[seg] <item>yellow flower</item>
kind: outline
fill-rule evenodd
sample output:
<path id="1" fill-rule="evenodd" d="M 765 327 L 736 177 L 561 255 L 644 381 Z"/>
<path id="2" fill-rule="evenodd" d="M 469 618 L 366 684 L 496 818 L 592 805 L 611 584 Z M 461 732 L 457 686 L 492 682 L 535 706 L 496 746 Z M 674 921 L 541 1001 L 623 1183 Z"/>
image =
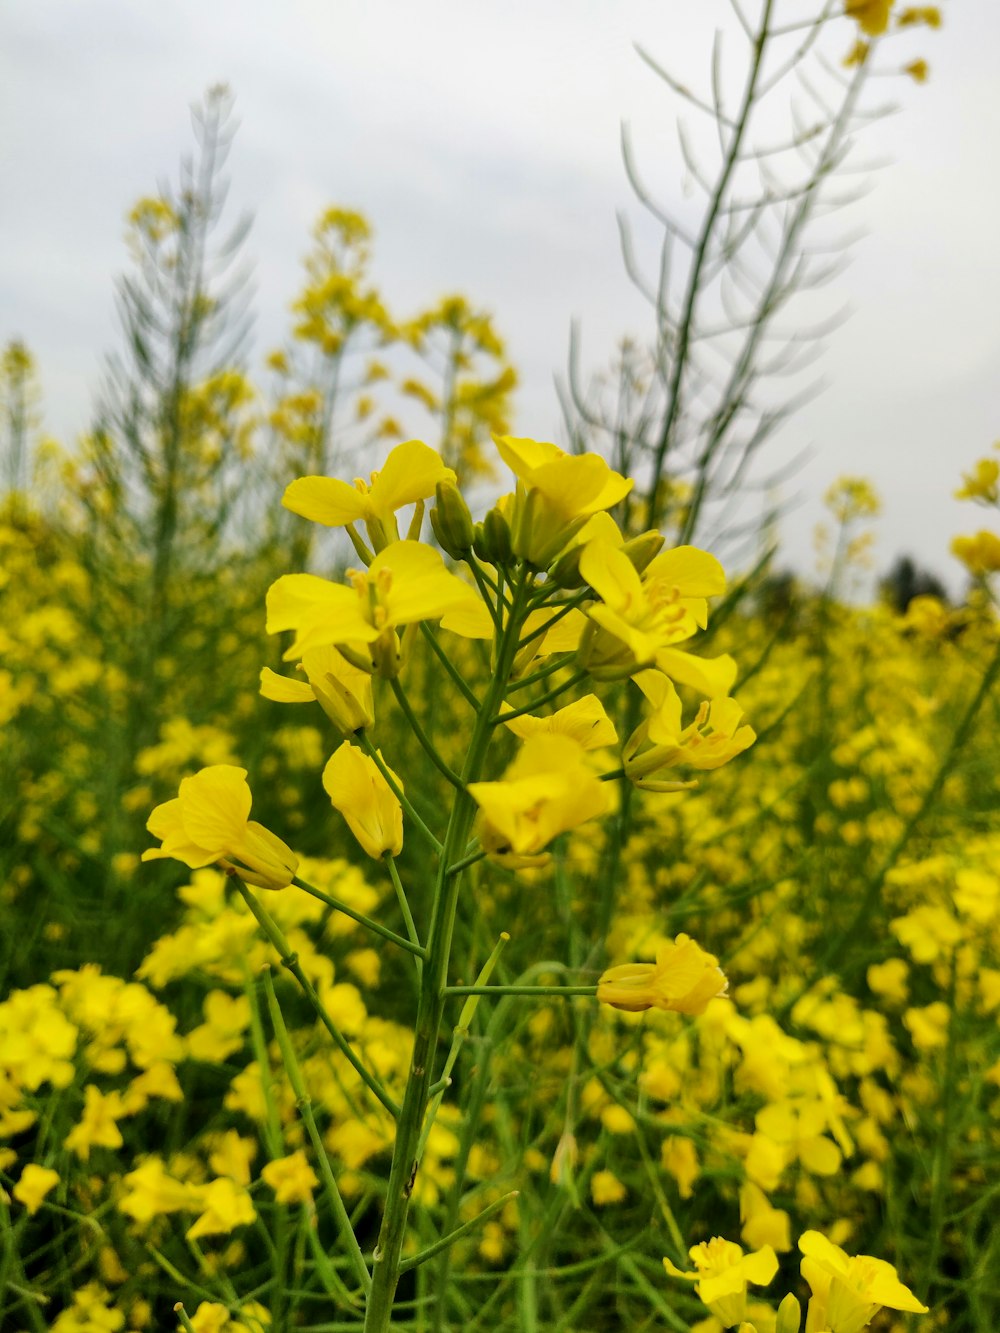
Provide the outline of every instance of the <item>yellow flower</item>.
<path id="1" fill-rule="evenodd" d="M 267 593 L 267 633 L 294 630 L 297 638 L 284 655 L 285 660 L 302 660 L 307 650 L 333 644 L 343 649 L 350 645 L 368 645 L 374 666 L 385 676 L 397 674 L 399 648 L 395 628 L 424 620 L 435 619 L 478 599 L 472 589 L 456 576 L 448 572 L 438 551 L 414 541 L 395 542 L 377 555 L 367 571 L 349 571 L 351 586 L 339 585 L 309 573 L 280 576 Z"/>
<path id="2" fill-rule="evenodd" d="M 74 1151 L 82 1161 L 88 1160 L 91 1147 L 96 1146 L 114 1149 L 122 1146 L 123 1139 L 115 1121 L 125 1114 L 120 1095 L 116 1090 L 104 1095 L 94 1084 L 87 1084 L 84 1090 L 85 1104 L 82 1119 L 68 1134 L 63 1145 L 68 1151 Z"/>
<path id="3" fill-rule="evenodd" d="M 899 1280 L 895 1268 L 887 1262 L 867 1255 L 849 1256 L 819 1232 L 811 1230 L 803 1234 L 798 1243 L 804 1257 L 801 1264 L 802 1273 L 812 1291 L 807 1318 L 807 1329 L 826 1329 L 831 1333 L 858 1333 L 882 1307 L 907 1312 L 923 1314 L 928 1311 Z"/>
<path id="4" fill-rule="evenodd" d="M 617 735 L 613 724 L 599 700 L 591 693 L 545 717 L 536 717 L 529 714 L 524 714 L 505 724 L 515 735 L 524 740 L 533 735 L 540 734 L 569 736 L 585 750 L 599 749 L 617 744 Z M 500 713 L 510 710 L 510 706 L 504 704 Z"/>
<path id="5" fill-rule="evenodd" d="M 178 797 L 155 808 L 146 824 L 151 834 L 161 839 L 162 847 L 144 851 L 142 861 L 172 856 L 193 869 L 215 864 L 235 872 L 247 882 L 266 889 L 278 889 L 289 885 L 296 872 L 299 861 L 283 841 L 257 822 L 248 820 L 252 799 L 244 769 L 225 764 L 211 766 L 181 781 Z"/>
<path id="6" fill-rule="evenodd" d="M 686 766 L 702 771 L 717 769 L 755 743 L 756 735 L 751 727 L 743 723 L 743 710 L 733 698 L 720 698 L 703 702 L 693 722 L 687 728 L 682 727 L 682 704 L 671 681 L 658 671 L 641 672 L 635 679 L 655 710 L 630 737 L 623 749 L 623 764 L 626 774 L 636 785 L 649 790 L 675 790 L 677 783 L 649 781 L 650 775 L 664 768 Z"/>
<path id="7" fill-rule="evenodd" d="M 918 83 L 923 83 L 927 81 L 929 70 L 929 66 L 926 60 L 918 58 L 903 67 L 902 72 L 908 74 Z"/>
<path id="8" fill-rule="evenodd" d="M 197 1204 L 197 1188 L 170 1176 L 159 1157 L 152 1156 L 145 1159 L 139 1166 L 124 1177 L 124 1183 L 129 1192 L 118 1201 L 119 1210 L 139 1222 L 147 1222 L 156 1216 L 184 1210 L 193 1210 Z"/>
<path id="9" fill-rule="evenodd" d="M 719 563 L 709 554 L 690 546 L 663 552 L 652 560 L 641 578 L 624 551 L 607 540 L 599 539 L 588 542 L 580 558 L 580 574 L 602 600 L 588 607 L 588 617 L 601 632 L 591 636 L 581 654 L 584 664 L 597 675 L 652 665 L 659 650 L 684 641 L 707 624 L 707 597 L 725 591 L 725 576 Z"/>
<path id="10" fill-rule="evenodd" d="M 513 552 L 538 569 L 546 569 L 589 518 L 618 504 L 632 488 L 633 482 L 612 471 L 603 459 L 593 454 L 577 456 L 567 454 L 552 443 L 508 436 L 495 436 L 494 440 L 501 457 L 519 479 L 509 515 Z"/>
<path id="11" fill-rule="evenodd" d="M 192 1240 L 204 1235 L 229 1234 L 237 1226 L 255 1221 L 256 1212 L 248 1193 L 231 1179 L 223 1176 L 197 1189 L 201 1214 L 185 1233 L 187 1239 Z"/>
<path id="12" fill-rule="evenodd" d="M 294 513 L 327 526 L 345 526 L 363 520 L 376 553 L 399 539 L 395 511 L 406 505 L 433 496 L 438 481 L 456 482 L 456 475 L 429 446 L 415 439 L 398 445 L 390 452 L 383 469 L 371 473 L 370 485 L 357 478 L 353 486 L 341 480 L 310 475 L 292 482 L 285 491 L 282 504 Z"/>
<path id="13" fill-rule="evenodd" d="M 667 1274 L 697 1283 L 694 1291 L 708 1308 L 728 1327 L 740 1324 L 746 1315 L 747 1284 L 767 1285 L 777 1273 L 778 1260 L 770 1245 L 746 1255 L 736 1243 L 715 1236 L 711 1241 L 691 1247 L 688 1254 L 695 1266 L 696 1272 L 682 1272 L 668 1258 L 663 1260 Z"/>
<path id="14" fill-rule="evenodd" d="M 587 764 L 583 747 L 568 735 L 538 733 L 528 738 L 501 781 L 471 783 L 468 788 L 483 813 L 482 842 L 494 859 L 513 868 L 525 864 L 538 863 L 538 856 L 556 836 L 608 811 L 610 798 L 607 788 Z"/>
<path id="15" fill-rule="evenodd" d="M 398 856 L 403 844 L 403 822 L 400 802 L 373 760 L 345 741 L 325 765 L 322 781 L 334 807 L 342 814 L 356 838 L 368 855 L 377 859 L 388 853 Z M 393 773 L 393 777 L 402 790 L 402 785 Z"/>
<path id="16" fill-rule="evenodd" d="M 27 1208 L 28 1213 L 32 1215 L 39 1210 L 47 1194 L 59 1183 L 60 1177 L 56 1171 L 30 1162 L 24 1167 L 19 1180 L 12 1190 L 13 1197 Z"/>
<path id="17" fill-rule="evenodd" d="M 631 963 L 610 968 L 598 979 L 597 1000 L 628 1012 L 638 1012 L 653 1008 L 693 1015 L 703 1013 L 711 1000 L 726 993 L 728 983 L 715 958 L 685 934 L 679 934 L 674 942 L 665 942 L 658 948 L 655 964 Z"/>
<path id="18" fill-rule="evenodd" d="M 981 577 L 1000 570 L 1000 537 L 988 530 L 982 530 L 971 536 L 956 536 L 951 543 L 950 550 L 966 567 L 974 577 Z"/>
<path id="19" fill-rule="evenodd" d="M 904 27 L 922 24 L 936 29 L 941 26 L 942 20 L 940 9 L 936 6 L 920 6 L 908 8 L 898 14 L 897 27 Z"/>
<path id="20" fill-rule="evenodd" d="M 889 12 L 895 0 L 845 0 L 844 9 L 846 16 L 855 20 L 863 31 L 872 37 L 885 33 L 888 27 Z"/>
<path id="21" fill-rule="evenodd" d="M 318 1178 L 307 1160 L 304 1151 L 300 1149 L 289 1156 L 269 1162 L 261 1171 L 261 1178 L 273 1189 L 278 1204 L 307 1203 L 312 1200 L 312 1192 L 319 1184 Z"/>
<path id="22" fill-rule="evenodd" d="M 962 500 L 968 499 L 980 501 L 993 505 L 1000 502 L 1000 461 L 992 458 L 984 458 L 977 461 L 972 472 L 962 474 L 964 484 L 955 494 L 955 498 Z"/>
<path id="23" fill-rule="evenodd" d="M 305 651 L 299 666 L 307 681 L 296 680 L 279 675 L 267 667 L 262 670 L 260 678 L 260 693 L 264 697 L 277 702 L 292 703 L 318 702 L 335 727 L 346 737 L 371 726 L 374 721 L 374 712 L 371 674 L 350 662 L 331 644 Z"/>
<path id="24" fill-rule="evenodd" d="M 600 1170 L 595 1172 L 591 1180 L 591 1196 L 595 1206 L 599 1207 L 621 1203 L 627 1196 L 627 1189 L 614 1173 L 608 1170 Z"/>

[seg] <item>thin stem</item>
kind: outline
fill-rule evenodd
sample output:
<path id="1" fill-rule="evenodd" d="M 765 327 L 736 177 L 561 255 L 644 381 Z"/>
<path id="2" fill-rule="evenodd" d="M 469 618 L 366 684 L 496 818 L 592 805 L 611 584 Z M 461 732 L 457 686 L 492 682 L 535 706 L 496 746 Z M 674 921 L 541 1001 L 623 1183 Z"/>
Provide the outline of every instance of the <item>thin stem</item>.
<path id="1" fill-rule="evenodd" d="M 446 873 L 450 875 L 458 874 L 472 865 L 484 858 L 487 854 L 484 849 L 479 848 L 453 864 L 449 866 Z"/>
<path id="2" fill-rule="evenodd" d="M 398 679 L 393 678 L 390 684 L 397 702 L 417 740 L 433 764 L 451 785 L 457 788 L 462 786 L 458 777 L 442 758 L 422 727 L 414 712 Z"/>
<path id="3" fill-rule="evenodd" d="M 426 951 L 420 943 L 418 932 L 415 923 L 399 874 L 394 857 L 391 852 L 386 852 L 384 858 L 387 865 L 410 941 L 419 953 L 417 964 L 418 978 L 422 969 L 422 960 L 426 955 Z"/>
<path id="4" fill-rule="evenodd" d="M 292 882 L 302 890 L 401 948 L 422 958 L 425 954 L 418 941 L 405 938 L 371 918 L 351 907 L 347 904 L 295 876 Z"/>
<path id="5" fill-rule="evenodd" d="M 370 1290 L 371 1278 L 330 1165 L 329 1157 L 317 1128 L 311 1104 L 275 993 L 270 968 L 265 968 L 262 977 L 272 1023 L 289 1080 L 296 1097 L 296 1104 L 312 1145 L 339 1233 L 356 1276 L 365 1292 Z"/>
<path id="6" fill-rule="evenodd" d="M 515 985 L 473 986 L 449 986 L 445 988 L 445 994 L 451 996 L 508 996 L 512 995 L 536 997 L 544 997 L 561 996 L 565 997 L 580 996 L 595 996 L 598 987 L 594 984 L 577 986 L 519 986 Z"/>
<path id="7" fill-rule="evenodd" d="M 522 707 L 498 715 L 490 719 L 490 725 L 496 726 L 510 721 L 518 717 L 532 712 L 536 709 L 554 700 L 586 679 L 588 672 L 580 670 L 563 683 Z"/>
<path id="8" fill-rule="evenodd" d="M 484 1224 L 487 1220 L 505 1207 L 507 1203 L 519 1196 L 520 1191 L 514 1190 L 504 1195 L 486 1208 L 477 1216 L 439 1240 L 424 1250 L 411 1257 L 401 1260 L 400 1273 L 408 1271 L 450 1248 L 455 1242 Z"/>
<path id="9" fill-rule="evenodd" d="M 238 889 L 247 905 L 278 954 L 282 964 L 295 978 L 324 1026 L 336 1045 L 374 1096 L 393 1117 L 398 1117 L 400 1108 L 378 1080 L 367 1068 L 333 1022 L 319 998 L 318 994 L 303 971 L 281 930 L 238 877 L 233 876 Z"/>
<path id="10" fill-rule="evenodd" d="M 432 648 L 439 661 L 459 691 L 472 708 L 478 711 L 479 701 L 473 692 L 439 643 L 435 632 L 428 622 L 424 621 L 419 623 L 421 632 Z"/>

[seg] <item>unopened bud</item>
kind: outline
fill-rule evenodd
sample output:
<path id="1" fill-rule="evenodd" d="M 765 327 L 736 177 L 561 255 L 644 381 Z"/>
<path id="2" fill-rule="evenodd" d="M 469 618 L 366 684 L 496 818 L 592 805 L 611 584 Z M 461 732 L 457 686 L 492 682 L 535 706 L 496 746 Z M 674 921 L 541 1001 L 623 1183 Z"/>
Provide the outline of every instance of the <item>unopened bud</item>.
<path id="1" fill-rule="evenodd" d="M 433 531 L 442 549 L 454 559 L 465 559 L 473 547 L 474 527 L 471 514 L 465 500 L 455 484 L 445 479 L 436 484 L 436 505 L 431 511 L 430 518 Z"/>
<path id="2" fill-rule="evenodd" d="M 801 1307 L 799 1302 L 793 1294 L 789 1293 L 782 1300 L 777 1311 L 777 1318 L 775 1327 L 776 1333 L 799 1333 L 801 1318 Z"/>
<path id="3" fill-rule="evenodd" d="M 664 545 L 665 541 L 664 535 L 654 529 L 642 533 L 624 542 L 621 549 L 628 558 L 638 573 L 642 574 L 653 559 L 660 551 Z"/>
<path id="4" fill-rule="evenodd" d="M 473 549 L 484 560 L 498 567 L 507 566 L 512 560 L 512 550 L 510 529 L 506 519 L 497 507 L 486 513 L 482 523 L 476 525 Z"/>
<path id="5" fill-rule="evenodd" d="M 562 553 L 552 566 L 549 572 L 549 576 L 554 584 L 559 587 L 570 591 L 579 589 L 585 586 L 585 581 L 580 572 L 580 563 L 584 545 L 578 544 L 571 547 Z"/>

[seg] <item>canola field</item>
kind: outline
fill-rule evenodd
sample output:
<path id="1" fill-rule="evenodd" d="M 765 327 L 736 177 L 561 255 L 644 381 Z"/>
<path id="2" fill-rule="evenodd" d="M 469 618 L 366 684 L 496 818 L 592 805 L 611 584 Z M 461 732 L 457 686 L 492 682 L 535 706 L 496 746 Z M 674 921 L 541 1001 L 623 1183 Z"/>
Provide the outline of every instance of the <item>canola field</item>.
<path id="1" fill-rule="evenodd" d="M 194 116 L 199 147 L 176 188 L 140 200 L 128 217 L 128 271 L 117 287 L 122 348 L 110 358 L 91 428 L 70 448 L 40 437 L 36 365 L 18 340 L 0 356 L 0 1333 L 601 1333 L 620 1329 L 695 1333 L 995 1333 L 1000 1326 L 1000 615 L 1000 457 L 994 447 L 953 483 L 969 519 L 951 545 L 966 584 L 957 600 L 910 562 L 865 604 L 856 593 L 880 504 L 864 478 L 845 476 L 829 490 L 819 572 L 782 570 L 769 520 L 734 544 L 719 515 L 785 410 L 755 396 L 764 335 L 801 278 L 808 212 L 844 157 L 873 42 L 890 28 L 890 0 L 847 0 L 838 17 L 853 39 L 799 186 L 776 198 L 764 170 L 747 221 L 744 132 L 775 83 L 761 74 L 764 46 L 789 38 L 804 62 L 829 13 L 776 32 L 765 2 L 739 118 L 719 117 L 721 163 L 675 290 L 663 272 L 653 353 L 630 341 L 592 393 L 573 380 L 564 395 L 567 447 L 514 433 L 515 370 L 491 316 L 461 295 L 400 315 L 371 279 L 372 228 L 359 212 L 332 206 L 315 225 L 286 343 L 250 378 L 240 231 L 219 241 L 231 99 L 214 88 Z M 762 218 L 782 228 L 763 269 L 736 264 Z M 941 26 L 934 6 L 893 11 L 893 30 Z M 731 375 L 707 377 L 700 356 L 718 330 Z M 716 285 L 737 271 L 754 294 L 743 312 Z"/>
<path id="2" fill-rule="evenodd" d="M 497 465 L 510 471 L 512 492 L 475 525 L 447 464 L 422 442 L 401 443 L 367 485 L 314 476 L 291 482 L 284 503 L 304 523 L 345 526 L 358 551 L 348 574 L 278 573 L 258 605 L 265 556 L 171 588 L 178 630 L 142 682 L 128 604 L 96 606 L 108 589 L 83 532 L 10 496 L 3 522 L 5 998 L 0 1006 L 3 1327 L 58 1330 L 307 1328 L 552 1328 L 794 1329 L 808 1300 L 810 1328 L 989 1328 L 995 1312 L 1000 876 L 995 737 L 1000 634 L 988 582 L 997 542 L 984 533 L 956 544 L 979 579 L 960 610 L 923 596 L 899 612 L 726 577 L 712 554 L 621 531 L 608 514 L 632 487 L 600 459 L 499 435 Z M 870 491 L 849 481 L 830 500 L 844 533 L 870 520 Z M 988 456 L 965 484 L 971 499 L 995 504 L 997 462 Z"/>

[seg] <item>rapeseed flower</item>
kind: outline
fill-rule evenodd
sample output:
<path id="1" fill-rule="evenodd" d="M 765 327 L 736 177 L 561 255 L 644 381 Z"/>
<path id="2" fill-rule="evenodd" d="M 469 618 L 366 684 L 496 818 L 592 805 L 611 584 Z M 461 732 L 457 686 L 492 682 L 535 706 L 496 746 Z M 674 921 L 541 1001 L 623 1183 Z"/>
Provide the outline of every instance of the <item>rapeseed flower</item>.
<path id="1" fill-rule="evenodd" d="M 803 1255 L 801 1270 L 812 1291 L 807 1316 L 807 1330 L 827 1330 L 831 1333 L 859 1333 L 882 1307 L 905 1312 L 923 1314 L 928 1310 L 899 1279 L 895 1268 L 887 1262 L 867 1255 L 850 1256 L 818 1231 L 808 1230 L 801 1236 L 798 1243 Z"/>
<path id="2" fill-rule="evenodd" d="M 18 1181 L 14 1186 L 12 1192 L 14 1198 L 25 1206 L 29 1214 L 33 1215 L 39 1210 L 46 1196 L 60 1182 L 60 1175 L 54 1170 L 29 1162 L 24 1168 Z"/>
<path id="3" fill-rule="evenodd" d="M 324 767 L 322 781 L 334 807 L 342 814 L 355 837 L 369 856 L 378 859 L 387 854 L 398 855 L 403 846 L 403 822 L 400 802 L 376 764 L 370 757 L 345 741 Z M 394 773 L 392 778 L 402 787 Z"/>
<path id="4" fill-rule="evenodd" d="M 332 644 L 305 650 L 298 668 L 307 678 L 303 681 L 282 676 L 267 668 L 262 669 L 260 680 L 260 693 L 264 697 L 277 702 L 290 703 L 318 702 L 334 726 L 346 737 L 372 726 L 374 722 L 374 711 L 371 674 L 349 661 Z"/>
<path id="5" fill-rule="evenodd" d="M 336 584 L 313 574 L 282 575 L 267 593 L 267 633 L 295 630 L 296 639 L 284 655 L 286 660 L 302 660 L 306 651 L 332 644 L 343 650 L 364 646 L 370 654 L 372 668 L 389 677 L 398 673 L 399 663 L 398 627 L 437 618 L 477 600 L 474 590 L 446 569 L 438 551 L 412 540 L 393 543 L 376 556 L 367 571 L 349 570 L 350 585 Z"/>
<path id="6" fill-rule="evenodd" d="M 216 864 L 236 872 L 245 882 L 267 889 L 279 889 L 291 883 L 298 867 L 298 859 L 282 840 L 255 821 L 248 821 L 252 800 L 244 769 L 225 764 L 211 766 L 180 782 L 179 797 L 155 807 L 147 822 L 147 829 L 163 843 L 161 847 L 144 851 L 142 861 L 171 857 L 194 869 Z"/>
<path id="7" fill-rule="evenodd" d="M 516 491 L 507 513 L 513 552 L 539 570 L 547 569 L 589 518 L 618 504 L 633 487 L 633 481 L 616 474 L 597 454 L 569 455 L 552 443 L 508 436 L 494 436 L 496 447 L 502 458 L 518 478 Z"/>
<path id="8" fill-rule="evenodd" d="M 748 1284 L 765 1286 L 772 1280 L 778 1270 L 778 1261 L 773 1249 L 768 1245 L 746 1255 L 738 1244 L 716 1236 L 711 1241 L 690 1247 L 689 1254 L 696 1271 L 687 1273 L 679 1269 L 666 1257 L 662 1262 L 669 1275 L 695 1282 L 695 1292 L 712 1313 L 720 1319 L 725 1328 L 741 1324 L 746 1314 Z"/>
<path id="9" fill-rule="evenodd" d="M 560 834 L 608 811 L 611 794 L 587 763 L 583 746 L 567 735 L 537 734 L 528 737 L 501 781 L 470 783 L 468 789 L 484 815 L 481 838 L 492 859 L 513 869 L 545 862 L 544 849 Z"/>
<path id="10" fill-rule="evenodd" d="M 266 1164 L 261 1172 L 261 1177 L 274 1192 L 278 1204 L 311 1203 L 313 1190 L 319 1186 L 319 1180 L 309 1163 L 304 1152 L 301 1148 L 289 1156 L 276 1159 Z"/>
<path id="11" fill-rule="evenodd" d="M 610 968 L 603 973 L 598 982 L 597 999 L 625 1012 L 639 1012 L 654 1008 L 692 1015 L 703 1013 L 711 1000 L 725 994 L 728 984 L 715 956 L 706 952 L 685 934 L 679 934 L 674 942 L 666 941 L 658 948 L 655 963 L 630 963 Z"/>
<path id="12" fill-rule="evenodd" d="M 693 722 L 685 728 L 682 724 L 682 704 L 673 683 L 658 671 L 641 672 L 636 680 L 654 710 L 632 734 L 623 748 L 623 766 L 629 779 L 640 787 L 651 790 L 674 790 L 677 783 L 650 781 L 651 776 L 665 768 L 684 766 L 703 771 L 716 769 L 747 749 L 756 741 L 756 733 L 744 721 L 744 711 L 734 699 L 726 697 L 703 702 Z"/>
<path id="13" fill-rule="evenodd" d="M 438 481 L 456 482 L 456 475 L 429 446 L 418 440 L 410 440 L 396 446 L 390 453 L 383 468 L 371 473 L 370 484 L 358 478 L 352 485 L 342 480 L 317 476 L 309 476 L 295 480 L 286 489 L 282 503 L 294 513 L 327 526 L 346 527 L 360 521 L 364 523 L 374 550 L 378 552 L 399 539 L 396 511 L 404 506 L 433 496 Z"/>

